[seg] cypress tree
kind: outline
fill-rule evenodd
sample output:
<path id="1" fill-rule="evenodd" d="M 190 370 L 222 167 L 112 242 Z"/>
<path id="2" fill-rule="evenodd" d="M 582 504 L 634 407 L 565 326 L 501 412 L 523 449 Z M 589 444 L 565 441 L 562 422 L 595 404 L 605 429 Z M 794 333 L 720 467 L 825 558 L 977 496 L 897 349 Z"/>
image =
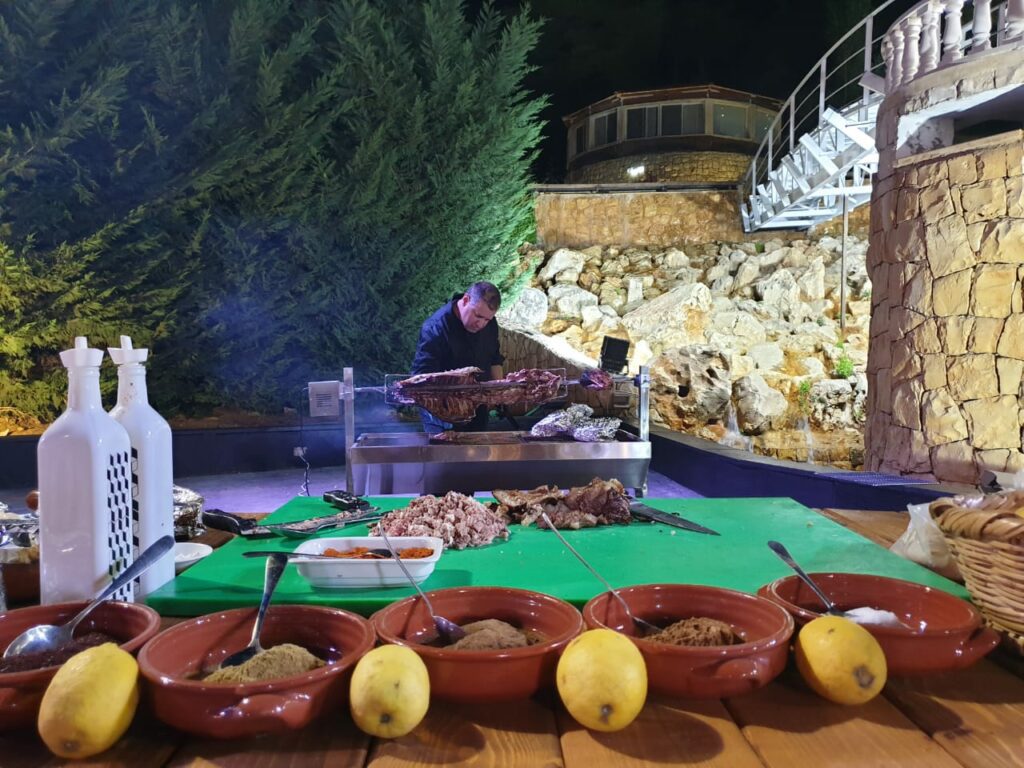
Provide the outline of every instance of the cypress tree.
<path id="1" fill-rule="evenodd" d="M 0 402 L 50 417 L 62 399 L 61 377 L 42 375 L 74 333 L 87 331 L 101 344 L 127 331 L 155 349 L 150 381 L 154 401 L 170 412 L 219 404 L 271 408 L 294 399 L 305 380 L 339 375 L 342 365 L 355 365 L 367 378 L 408 368 L 419 322 L 454 291 L 482 277 L 514 290 L 517 246 L 533 233 L 528 170 L 537 150 L 543 102 L 522 86 L 540 27 L 525 11 L 506 19 L 489 4 L 472 20 L 459 0 L 413 2 L 244 0 L 212 4 L 165 0 L 15 0 L 0 7 L 0 245 Z"/>

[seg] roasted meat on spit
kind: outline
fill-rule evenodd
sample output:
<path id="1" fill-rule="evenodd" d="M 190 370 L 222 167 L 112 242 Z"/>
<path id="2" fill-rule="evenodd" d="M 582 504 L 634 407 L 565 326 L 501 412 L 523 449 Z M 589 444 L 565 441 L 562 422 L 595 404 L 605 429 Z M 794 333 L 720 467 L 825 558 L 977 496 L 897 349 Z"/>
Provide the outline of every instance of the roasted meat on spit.
<path id="1" fill-rule="evenodd" d="M 475 379 L 481 372 L 480 368 L 471 367 L 442 372 L 419 374 L 394 385 L 403 401 L 420 406 L 435 416 L 449 422 L 456 423 L 472 420 L 479 406 L 521 405 L 534 406 L 550 400 L 557 396 L 563 378 L 554 372 L 537 369 L 524 369 L 494 381 L 480 382 Z"/>

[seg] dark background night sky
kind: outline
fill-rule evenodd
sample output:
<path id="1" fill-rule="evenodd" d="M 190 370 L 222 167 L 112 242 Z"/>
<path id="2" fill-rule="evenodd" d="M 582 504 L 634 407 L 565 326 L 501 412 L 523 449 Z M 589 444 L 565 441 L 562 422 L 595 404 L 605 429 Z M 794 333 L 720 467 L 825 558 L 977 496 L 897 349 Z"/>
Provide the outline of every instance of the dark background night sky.
<path id="1" fill-rule="evenodd" d="M 529 77 L 528 86 L 536 92 L 547 94 L 552 102 L 543 115 L 547 123 L 545 140 L 534 172 L 538 181 L 555 183 L 563 180 L 565 161 L 565 131 L 560 117 L 616 92 L 682 85 L 712 83 L 781 99 L 787 97 L 798 82 L 834 42 L 884 0 L 531 0 L 532 13 L 546 20 L 533 62 L 539 69 Z M 497 7 L 512 14 L 523 5 L 521 0 L 497 0 Z M 914 0 L 896 0 L 904 9 L 913 6 Z M 471 12 L 482 3 L 469 2 Z"/>

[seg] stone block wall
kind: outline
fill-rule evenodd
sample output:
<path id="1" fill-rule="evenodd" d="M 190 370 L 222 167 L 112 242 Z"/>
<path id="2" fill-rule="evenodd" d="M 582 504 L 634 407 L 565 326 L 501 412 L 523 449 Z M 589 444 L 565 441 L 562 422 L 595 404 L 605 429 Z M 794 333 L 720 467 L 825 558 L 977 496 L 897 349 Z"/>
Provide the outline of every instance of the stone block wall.
<path id="1" fill-rule="evenodd" d="M 546 248 L 565 247 L 583 248 L 595 244 L 644 247 L 665 247 L 719 241 L 739 241 L 750 238 L 743 233 L 737 192 L 691 191 L 643 192 L 599 194 L 539 193 L 534 197 L 538 244 Z"/>
<path id="2" fill-rule="evenodd" d="M 942 481 L 975 482 L 981 470 L 1015 471 L 1024 468 L 1022 448 L 1024 345 L 1024 132 L 1016 131 L 915 155 L 892 163 L 890 173 L 876 182 L 873 195 L 868 270 L 873 287 L 868 370 L 869 382 L 866 466 L 870 469 L 907 474 L 931 475 Z"/>
<path id="3" fill-rule="evenodd" d="M 731 183 L 738 182 L 748 169 L 751 160 L 750 156 L 740 153 L 712 151 L 645 153 L 591 163 L 570 171 L 567 177 L 569 183 L 607 183 L 658 182 Z M 626 170 L 638 166 L 644 166 L 644 174 L 639 177 L 629 175 Z"/>

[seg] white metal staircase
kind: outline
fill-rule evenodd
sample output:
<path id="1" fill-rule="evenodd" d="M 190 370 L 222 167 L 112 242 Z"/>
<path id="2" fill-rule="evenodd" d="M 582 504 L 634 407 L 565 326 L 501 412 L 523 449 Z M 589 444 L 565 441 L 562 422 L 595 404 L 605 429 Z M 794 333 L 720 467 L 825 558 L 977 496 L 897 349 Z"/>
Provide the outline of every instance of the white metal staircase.
<path id="1" fill-rule="evenodd" d="M 819 61 L 787 99 L 755 155 L 741 185 L 744 230 L 808 227 L 843 213 L 844 195 L 849 210 L 871 199 L 871 179 L 878 166 L 874 138 L 877 110 L 887 92 L 937 68 L 953 64 L 966 56 L 1010 43 L 1019 46 L 1024 30 L 1024 0 L 1011 0 L 996 6 L 989 0 L 923 0 L 898 16 L 907 3 L 888 0 L 848 32 Z"/>

